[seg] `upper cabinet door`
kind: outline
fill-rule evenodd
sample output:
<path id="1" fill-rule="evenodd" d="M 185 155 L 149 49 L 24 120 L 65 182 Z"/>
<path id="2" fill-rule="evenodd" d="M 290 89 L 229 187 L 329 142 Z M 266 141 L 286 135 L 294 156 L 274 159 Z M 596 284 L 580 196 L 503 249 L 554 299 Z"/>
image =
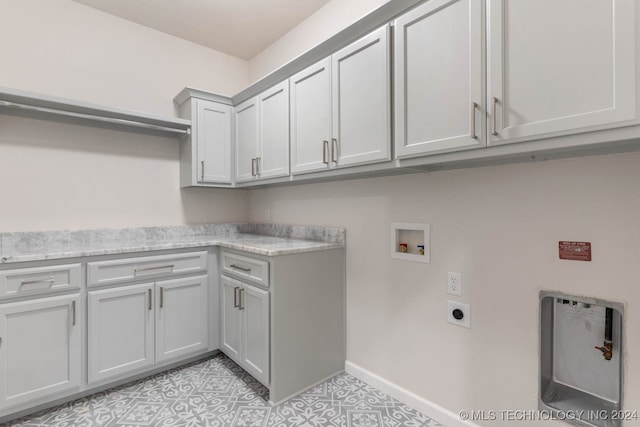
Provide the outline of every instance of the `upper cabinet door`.
<path id="1" fill-rule="evenodd" d="M 333 166 L 344 166 L 379 161 L 390 160 L 391 129 L 390 62 L 389 26 L 385 26 L 336 53 L 332 57 L 333 77 L 333 120 L 332 124 L 333 132 L 331 159 Z"/>
<path id="2" fill-rule="evenodd" d="M 260 94 L 258 98 L 259 108 L 259 124 L 260 132 L 258 154 L 257 172 L 261 178 L 270 178 L 289 175 L 289 81 L 287 80 Z"/>
<path id="3" fill-rule="evenodd" d="M 331 129 L 331 58 L 329 57 L 295 75 L 290 78 L 291 102 L 290 124 L 291 128 L 291 168 L 293 174 L 321 170 L 329 168 Z"/>
<path id="4" fill-rule="evenodd" d="M 489 143 L 515 142 L 533 137 L 572 133 L 590 127 L 599 127 L 634 119 L 636 115 L 635 106 L 635 9 L 634 0 L 521 0 L 515 1 L 489 0 L 489 36 L 488 65 L 489 69 L 488 110 Z"/>
<path id="5" fill-rule="evenodd" d="M 483 84 L 484 78 L 482 58 L 482 21 L 482 0 L 432 0 L 400 17 L 395 21 L 394 78 L 395 100 L 395 139 L 396 157 L 401 158 L 424 154 L 480 147 L 486 145 L 483 136 Z"/>
<path id="6" fill-rule="evenodd" d="M 231 183 L 231 106 L 203 100 L 197 100 L 196 105 L 196 120 L 193 138 L 197 141 L 198 182 L 205 183 Z"/>
<path id="7" fill-rule="evenodd" d="M 256 176 L 258 145 L 258 107 L 257 98 L 253 98 L 239 105 L 234 108 L 235 122 L 236 162 L 235 174 L 237 182 L 251 180 Z"/>

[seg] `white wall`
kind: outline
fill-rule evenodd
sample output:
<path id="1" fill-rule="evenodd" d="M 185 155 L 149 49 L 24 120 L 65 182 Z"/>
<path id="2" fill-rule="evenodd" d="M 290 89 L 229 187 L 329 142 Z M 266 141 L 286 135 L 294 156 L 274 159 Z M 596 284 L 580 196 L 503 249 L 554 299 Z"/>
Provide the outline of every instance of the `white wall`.
<path id="1" fill-rule="evenodd" d="M 634 352 L 640 351 L 640 338 L 633 327 L 638 322 L 640 266 L 635 249 L 640 233 L 636 218 L 639 211 L 640 154 L 636 153 L 393 177 L 253 190 L 250 194 L 251 221 L 265 221 L 264 209 L 271 209 L 271 222 L 338 226 L 347 228 L 347 360 L 455 413 L 461 410 L 537 409 L 538 384 L 538 291 L 545 289 L 624 302 L 626 306 L 625 408 L 635 410 L 640 398 L 640 373 Z M 334 0 L 250 61 L 250 81 L 256 80 L 326 39 L 385 2 L 377 0 Z M 429 265 L 390 259 L 390 222 L 431 223 L 432 261 Z M 557 247 L 559 240 L 592 241 L 594 260 L 589 263 L 558 260 Z M 472 330 L 468 330 L 446 323 L 446 309 L 449 298 L 471 304 Z M 458 298 L 447 295 L 447 271 L 462 272 L 463 296 Z M 518 425 L 567 425 L 560 422 L 518 422 Z M 489 425 L 513 425 L 513 421 L 497 422 Z M 584 352 L 598 351 L 587 347 Z"/>
<path id="2" fill-rule="evenodd" d="M 251 221 L 262 221 L 265 208 L 271 209 L 273 223 L 324 224 L 347 228 L 347 356 L 348 360 L 452 411 L 467 409 L 537 409 L 538 371 L 538 294 L 542 288 L 626 303 L 627 356 L 640 352 L 640 337 L 633 326 L 639 322 L 640 268 L 636 247 L 639 240 L 640 180 L 640 153 L 605 156 L 352 181 L 255 190 L 251 192 Z M 389 255 L 391 222 L 431 223 L 431 265 L 391 259 Z M 559 261 L 557 245 L 560 240 L 590 241 L 593 245 L 593 262 Z M 625 377 L 626 409 L 633 409 L 640 400 L 640 370 L 635 356 L 627 357 Z M 472 327 L 471 331 L 446 323 L 447 299 L 456 299 L 471 305 Z M 448 270 L 462 273 L 463 298 L 448 297 L 446 283 Z"/>
<path id="3" fill-rule="evenodd" d="M 0 115 L 0 231 L 157 225 L 246 220 L 248 202 L 246 192 L 204 189 L 179 190 L 179 142 L 174 139 L 143 136 L 137 134 Z M 248 84 L 248 64 L 244 61 L 109 15 L 68 0 L 0 0 L 0 86 L 30 91 L 167 116 L 176 115 L 172 99 L 184 86 L 188 85 L 223 94 L 233 95 Z"/>
<path id="4" fill-rule="evenodd" d="M 339 32 L 366 15 L 389 1 L 390 0 L 332 0 L 308 18 L 249 61 L 249 79 L 251 83 L 256 81 Z"/>

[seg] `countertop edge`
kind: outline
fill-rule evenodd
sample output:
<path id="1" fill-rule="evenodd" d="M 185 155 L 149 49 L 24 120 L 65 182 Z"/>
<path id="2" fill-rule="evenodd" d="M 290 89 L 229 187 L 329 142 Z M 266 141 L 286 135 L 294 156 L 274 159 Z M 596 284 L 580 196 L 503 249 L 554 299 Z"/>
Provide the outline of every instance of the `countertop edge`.
<path id="1" fill-rule="evenodd" d="M 4 265 L 14 263 L 87 257 L 135 253 L 177 249 L 202 248 L 217 246 L 267 256 L 275 256 L 327 250 L 333 249 L 344 248 L 345 244 L 302 240 L 300 239 L 287 239 L 293 242 L 303 242 L 308 243 L 309 247 L 266 249 L 250 245 L 245 242 L 241 243 L 235 243 L 222 238 L 207 241 L 189 242 L 190 241 L 166 243 L 150 244 L 135 246 L 130 246 L 114 248 L 106 248 L 56 252 L 25 254 L 4 257 L 0 258 L 0 265 Z"/>

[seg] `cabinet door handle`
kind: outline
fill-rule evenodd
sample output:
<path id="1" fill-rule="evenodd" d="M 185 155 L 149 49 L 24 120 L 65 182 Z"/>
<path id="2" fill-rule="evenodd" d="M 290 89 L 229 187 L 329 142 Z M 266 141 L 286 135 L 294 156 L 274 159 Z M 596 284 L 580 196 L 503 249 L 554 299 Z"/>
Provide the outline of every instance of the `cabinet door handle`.
<path id="1" fill-rule="evenodd" d="M 76 324 L 76 300 L 72 301 L 72 325 L 75 326 Z"/>
<path id="2" fill-rule="evenodd" d="M 331 154 L 332 160 L 335 163 L 339 162 L 338 161 L 338 142 L 336 138 L 332 138 L 332 156 Z"/>
<path id="3" fill-rule="evenodd" d="M 152 310 L 152 290 L 150 289 L 148 289 L 148 310 Z"/>
<path id="4" fill-rule="evenodd" d="M 497 126 L 496 112 L 497 108 L 498 100 L 495 96 L 492 99 L 492 126 L 493 126 L 491 134 L 495 136 L 497 136 L 498 135 Z"/>
<path id="5" fill-rule="evenodd" d="M 201 181 L 204 181 L 205 169 L 205 162 L 203 159 L 201 162 Z"/>
<path id="6" fill-rule="evenodd" d="M 162 287 L 160 287 L 160 308 L 163 308 L 164 302 L 164 288 Z"/>
<path id="7" fill-rule="evenodd" d="M 262 158 L 258 157 L 256 159 L 256 176 L 258 176 L 260 175 L 261 163 L 261 159 Z"/>
<path id="8" fill-rule="evenodd" d="M 235 264 L 231 264 L 230 267 L 231 267 L 238 270 L 245 272 L 251 272 L 251 268 L 247 268 L 239 266 Z"/>
<path id="9" fill-rule="evenodd" d="M 237 287 L 234 287 L 234 308 L 238 308 L 239 307 L 238 298 L 238 290 L 241 288 Z"/>
<path id="10" fill-rule="evenodd" d="M 329 142 L 326 140 L 324 140 L 323 143 L 323 163 L 327 165 L 329 164 L 328 156 Z"/>
<path id="11" fill-rule="evenodd" d="M 48 279 L 33 280 L 27 281 L 22 281 L 20 285 L 20 286 L 27 285 L 42 283 L 53 283 L 57 280 L 56 279 L 52 277 Z"/>
<path id="12" fill-rule="evenodd" d="M 256 176 L 256 160 L 257 159 L 253 158 L 251 160 L 251 172 L 252 176 Z"/>
<path id="13" fill-rule="evenodd" d="M 476 132 L 476 109 L 478 104 L 476 102 L 472 102 L 471 105 L 471 122 L 470 126 L 471 130 L 471 135 L 470 135 L 472 139 L 476 139 L 478 138 Z"/>
<path id="14" fill-rule="evenodd" d="M 243 297 L 245 289 L 244 288 L 240 288 L 239 293 L 239 310 L 243 310 L 245 309 L 244 302 L 244 297 Z"/>

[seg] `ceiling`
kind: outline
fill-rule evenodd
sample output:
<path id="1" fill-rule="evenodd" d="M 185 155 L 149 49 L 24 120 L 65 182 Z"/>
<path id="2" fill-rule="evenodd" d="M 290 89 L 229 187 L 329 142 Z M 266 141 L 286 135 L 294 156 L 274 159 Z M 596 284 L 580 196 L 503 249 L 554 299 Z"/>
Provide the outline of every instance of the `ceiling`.
<path id="1" fill-rule="evenodd" d="M 142 25 L 170 34 L 245 60 L 251 59 L 299 23 L 318 10 L 331 0 L 73 0 L 76 2 Z"/>

